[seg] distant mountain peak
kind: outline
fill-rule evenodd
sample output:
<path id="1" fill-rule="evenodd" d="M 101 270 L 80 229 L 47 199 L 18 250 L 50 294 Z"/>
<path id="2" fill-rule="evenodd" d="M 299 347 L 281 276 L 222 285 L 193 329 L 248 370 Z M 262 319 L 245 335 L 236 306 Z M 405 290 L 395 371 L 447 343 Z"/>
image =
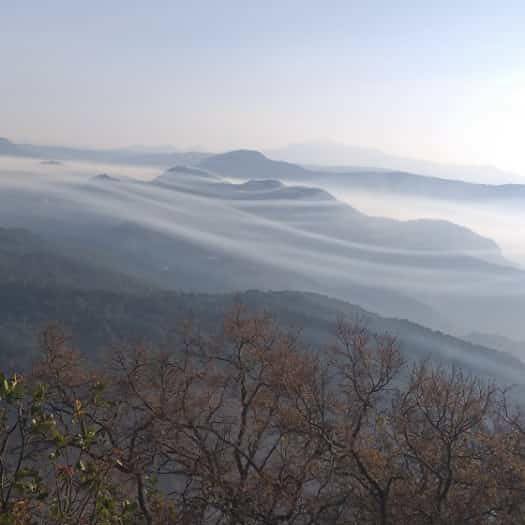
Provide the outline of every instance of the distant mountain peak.
<path id="1" fill-rule="evenodd" d="M 320 166 L 336 168 L 346 171 L 349 167 L 372 168 L 391 171 L 400 171 L 434 177 L 478 183 L 498 184 L 503 183 L 523 183 L 523 177 L 489 165 L 461 165 L 408 157 L 387 153 L 378 149 L 355 146 L 328 140 L 315 140 L 300 143 L 290 144 L 286 147 L 272 150 L 265 150 L 266 154 L 272 159 L 290 162 L 305 166 Z"/>
<path id="2" fill-rule="evenodd" d="M 39 163 L 43 165 L 60 166 L 64 164 L 60 161 L 50 159 L 48 160 L 43 160 Z"/>
<path id="3" fill-rule="evenodd" d="M 215 158 L 225 158 L 241 160 L 249 160 L 256 161 L 258 160 L 263 161 L 267 161 L 269 160 L 265 155 L 260 152 L 256 150 L 242 149 L 234 150 L 224 153 L 212 156 Z"/>
<path id="4" fill-rule="evenodd" d="M 107 182 L 120 182 L 120 179 L 117 178 L 109 175 L 105 173 L 101 173 L 91 178 L 93 179 L 90 179 L 94 181 Z"/>
<path id="5" fill-rule="evenodd" d="M 200 167 L 224 176 L 229 176 L 247 180 L 254 179 L 275 179 L 279 180 L 295 174 L 301 174 L 305 171 L 302 167 L 285 162 L 277 161 L 270 159 L 258 151 L 252 150 L 236 150 L 204 158 L 199 164 Z"/>

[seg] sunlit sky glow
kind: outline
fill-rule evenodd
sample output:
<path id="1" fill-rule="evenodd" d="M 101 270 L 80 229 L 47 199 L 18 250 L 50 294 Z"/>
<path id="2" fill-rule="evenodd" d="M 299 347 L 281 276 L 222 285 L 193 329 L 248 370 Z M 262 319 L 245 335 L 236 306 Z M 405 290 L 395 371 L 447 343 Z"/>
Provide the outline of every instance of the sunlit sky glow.
<path id="1" fill-rule="evenodd" d="M 525 175 L 523 143 L 525 112 L 525 2 L 447 1 L 434 2 L 375 0 L 330 2 L 292 1 L 98 1 L 28 1 L 0 1 L 0 135 L 19 141 L 104 147 L 169 144 L 181 148 L 195 147 L 216 150 L 244 147 L 261 149 L 320 138 L 380 149 L 398 155 L 465 164 L 490 164 Z"/>

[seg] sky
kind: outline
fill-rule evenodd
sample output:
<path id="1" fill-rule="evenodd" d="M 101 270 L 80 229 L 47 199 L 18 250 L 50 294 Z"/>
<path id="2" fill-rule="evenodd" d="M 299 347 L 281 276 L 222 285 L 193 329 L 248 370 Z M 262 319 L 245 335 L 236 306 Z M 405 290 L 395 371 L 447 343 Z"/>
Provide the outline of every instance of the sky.
<path id="1" fill-rule="evenodd" d="M 525 3 L 500 1 L 410 1 L 398 0 L 334 1 L 286 0 L 142 1 L 0 0 L 0 136 L 33 143 L 104 147 L 172 145 L 184 149 L 197 147 L 213 151 L 240 148 L 270 149 L 297 142 L 321 139 L 380 149 L 392 154 L 450 163 L 488 164 L 525 175 L 525 157 L 522 153 L 525 124 Z"/>

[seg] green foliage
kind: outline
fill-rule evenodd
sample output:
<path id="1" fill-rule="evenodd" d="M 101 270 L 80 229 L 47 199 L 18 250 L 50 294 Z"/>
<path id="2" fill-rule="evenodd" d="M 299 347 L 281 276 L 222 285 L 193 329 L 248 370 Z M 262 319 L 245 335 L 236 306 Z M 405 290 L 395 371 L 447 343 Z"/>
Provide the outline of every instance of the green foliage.
<path id="1" fill-rule="evenodd" d="M 15 374 L 10 378 L 5 376 L 4 374 L 0 373 L 0 401 L 4 400 L 8 403 L 13 403 L 20 400 L 24 397 L 24 388 L 22 383 L 19 377 Z"/>

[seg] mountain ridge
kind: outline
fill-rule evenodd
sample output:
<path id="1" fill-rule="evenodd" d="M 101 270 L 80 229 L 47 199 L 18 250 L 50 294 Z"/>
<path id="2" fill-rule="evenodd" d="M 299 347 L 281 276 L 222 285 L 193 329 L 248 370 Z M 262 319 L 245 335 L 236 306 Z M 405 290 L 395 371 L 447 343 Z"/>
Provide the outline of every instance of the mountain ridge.
<path id="1" fill-rule="evenodd" d="M 308 169 L 290 162 L 270 159 L 257 151 L 240 150 L 207 157 L 199 162 L 211 171 L 240 178 L 273 178 L 296 183 L 315 182 L 319 184 L 350 189 L 363 189 L 455 200 L 497 200 L 506 199 L 517 200 L 525 199 L 525 184 L 485 184 L 423 175 L 395 170 L 338 172 Z"/>
<path id="2" fill-rule="evenodd" d="M 341 171 L 346 171 L 345 166 L 364 169 L 369 168 L 385 169 L 389 171 L 401 171 L 436 177 L 482 183 L 511 182 L 525 184 L 525 177 L 488 165 L 451 164 L 389 154 L 377 148 L 366 148 L 353 146 L 331 141 L 312 141 L 300 143 L 290 144 L 282 148 L 264 151 L 271 158 L 292 162 L 303 165 L 332 167 Z"/>
<path id="3" fill-rule="evenodd" d="M 16 283 L 0 284 L 0 291 L 6 301 L 0 304 L 0 352 L 5 362 L 27 363 L 36 350 L 34 341 L 38 331 L 50 322 L 63 324 L 71 332 L 75 346 L 94 360 L 103 355 L 112 347 L 141 341 L 145 344 L 168 345 L 171 332 L 187 320 L 197 322 L 204 333 L 213 332 L 220 328 L 223 315 L 236 304 L 242 304 L 252 312 L 268 312 L 285 328 L 300 330 L 303 343 L 320 351 L 334 339 L 338 318 L 358 323 L 374 333 L 391 335 L 396 338 L 405 358 L 412 360 L 431 359 L 437 363 L 460 366 L 483 376 L 496 378 L 505 385 L 513 383 L 524 385 L 525 365 L 512 355 L 463 340 L 404 319 L 384 317 L 371 313 L 359 306 L 324 295 L 306 292 L 248 290 L 243 292 L 224 294 L 202 294 L 174 292 L 152 292 L 141 295 L 112 292 L 104 290 L 82 290 L 63 287 L 22 286 Z"/>

